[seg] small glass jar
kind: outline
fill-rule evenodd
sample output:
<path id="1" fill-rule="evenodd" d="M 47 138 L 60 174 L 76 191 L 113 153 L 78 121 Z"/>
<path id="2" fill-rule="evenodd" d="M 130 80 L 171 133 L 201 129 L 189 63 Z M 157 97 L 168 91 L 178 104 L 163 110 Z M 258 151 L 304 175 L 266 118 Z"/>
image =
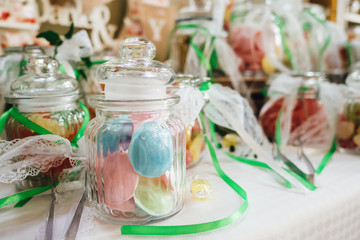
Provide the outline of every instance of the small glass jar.
<path id="1" fill-rule="evenodd" d="M 186 167 L 189 168 L 193 167 L 199 163 L 203 159 L 204 155 L 205 147 L 205 141 L 203 135 L 204 134 L 203 127 L 199 118 L 197 118 L 193 123 L 186 127 Z M 191 75 L 186 75 L 178 74 L 172 87 L 169 88 L 170 93 L 176 94 L 178 90 L 184 87 L 189 87 L 198 88 L 206 81 L 210 80 L 210 78 L 202 78 Z"/>
<path id="2" fill-rule="evenodd" d="M 90 121 L 85 133 L 85 138 L 87 149 L 87 158 L 89 170 L 87 185 L 89 200 L 95 216 L 104 221 L 119 224 L 142 224 L 152 221 L 166 218 L 178 212 L 183 206 L 185 195 L 185 128 L 181 120 L 171 114 L 172 107 L 179 103 L 179 96 L 168 94 L 165 89 L 174 81 L 174 72 L 159 62 L 152 60 L 155 55 L 155 46 L 148 40 L 136 37 L 127 39 L 123 42 L 120 48 L 120 59 L 112 60 L 100 66 L 97 71 L 97 77 L 101 83 L 105 84 L 105 95 L 91 96 L 88 101 L 96 110 L 96 117 Z"/>
<path id="3" fill-rule="evenodd" d="M 5 98 L 6 102 L 13 105 L 18 111 L 22 115 L 31 121 L 37 124 L 56 135 L 66 138 L 71 141 L 75 136 L 81 127 L 85 114 L 78 101 L 80 97 L 78 90 L 78 85 L 77 81 L 63 74 L 57 74 L 59 63 L 55 60 L 47 56 L 38 56 L 28 60 L 27 67 L 30 73 L 20 77 L 11 84 L 11 95 Z M 5 125 L 6 133 L 6 138 L 8 141 L 20 138 L 25 138 L 30 136 L 39 135 L 35 131 L 20 123 L 10 115 Z M 43 186 L 49 184 L 49 173 L 40 173 L 39 175 L 27 178 L 24 180 L 15 182 L 18 190 L 22 190 L 35 187 Z M 62 172 L 57 168 L 57 174 Z"/>
<path id="4" fill-rule="evenodd" d="M 212 20 L 211 8 L 212 8 L 212 0 L 190 0 L 188 6 L 184 8 L 180 9 L 179 13 L 176 20 L 177 29 L 171 39 L 170 58 L 170 63 L 172 67 L 176 73 L 185 73 L 185 66 L 190 44 L 190 40 L 193 34 L 198 30 L 194 28 L 189 27 L 181 28 L 177 27 L 180 25 L 186 26 L 187 25 L 196 25 L 200 26 L 207 28 L 211 25 L 213 25 Z"/>
<path id="5" fill-rule="evenodd" d="M 348 76 L 346 80 L 346 84 L 348 87 L 349 93 L 342 113 L 339 115 L 337 123 L 337 140 L 340 151 L 352 153 L 360 154 L 360 71 L 355 71 Z"/>
<path id="6" fill-rule="evenodd" d="M 286 142 L 291 145 L 298 145 L 300 139 L 303 144 L 316 146 L 318 144 L 322 144 L 324 140 L 332 140 L 331 136 L 326 137 L 330 131 L 329 119 L 325 112 L 323 104 L 319 99 L 319 83 L 326 80 L 325 76 L 320 73 L 311 73 L 313 72 L 302 75 L 293 75 L 294 78 L 301 78 L 301 83 L 293 100 L 286 94 L 281 93 L 271 97 L 263 107 L 260 113 L 260 122 L 266 136 L 271 140 L 275 139 L 276 124 L 280 111 L 282 111 L 281 118 L 281 135 L 287 137 Z M 286 116 L 291 117 L 288 120 Z M 290 114 L 286 113 L 290 110 Z"/>

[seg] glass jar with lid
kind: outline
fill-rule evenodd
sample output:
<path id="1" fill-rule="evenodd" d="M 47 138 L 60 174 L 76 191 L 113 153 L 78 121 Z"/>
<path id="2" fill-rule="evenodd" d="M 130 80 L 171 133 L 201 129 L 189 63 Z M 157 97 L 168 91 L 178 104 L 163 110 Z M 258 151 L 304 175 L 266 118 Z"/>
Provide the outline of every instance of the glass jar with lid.
<path id="1" fill-rule="evenodd" d="M 339 115 L 337 123 L 337 140 L 339 148 L 341 151 L 353 153 L 360 154 L 360 71 L 355 71 L 349 75 L 346 80 L 346 84 L 348 88 L 348 93 L 345 105 L 343 108 L 343 112 Z"/>
<path id="2" fill-rule="evenodd" d="M 70 141 L 76 141 L 74 139 L 83 123 L 85 115 L 85 107 L 80 105 L 79 100 L 81 96 L 78 91 L 78 84 L 76 80 L 64 74 L 58 74 L 59 63 L 55 60 L 47 56 L 37 56 L 28 60 L 27 65 L 29 73 L 20 77 L 11 84 L 11 94 L 5 98 L 6 102 L 13 105 L 13 110 L 20 114 L 32 122 L 51 133 L 66 138 Z M 31 126 L 22 124 L 10 114 L 6 122 L 5 127 L 6 140 L 20 139 L 40 134 Z M 40 173 L 39 175 L 31 177 L 21 181 L 16 182 L 16 187 L 20 190 L 49 184 L 49 174 L 45 173 Z"/>
<path id="3" fill-rule="evenodd" d="M 185 73 L 185 66 L 190 44 L 190 40 L 193 34 L 201 28 L 209 28 L 212 24 L 212 0 L 190 0 L 188 6 L 184 8 L 180 9 L 176 21 L 176 30 L 173 35 L 171 40 L 170 57 L 171 68 L 172 67 L 176 73 Z M 199 28 L 193 27 L 195 26 Z"/>
<path id="4" fill-rule="evenodd" d="M 205 146 L 205 141 L 203 135 L 204 134 L 203 127 L 199 118 L 198 118 L 192 123 L 186 127 L 186 167 L 190 168 L 198 164 L 202 160 L 204 156 Z M 187 87 L 200 88 L 203 83 L 210 80 L 210 78 L 203 78 L 196 76 L 191 75 L 177 74 L 175 81 L 172 87 L 168 88 L 170 92 L 176 94 L 177 91 L 183 88 Z"/>
<path id="5" fill-rule="evenodd" d="M 120 46 L 120 59 L 112 60 L 100 66 L 97 71 L 97 77 L 101 83 L 105 84 L 105 95 L 89 96 L 89 102 L 96 110 L 96 117 L 91 120 L 85 134 L 85 138 L 87 149 L 87 158 L 89 170 L 87 185 L 90 203 L 96 217 L 107 222 L 122 224 L 141 224 L 151 221 L 163 219 L 177 213 L 183 206 L 185 194 L 185 128 L 182 120 L 175 117 L 171 112 L 172 108 L 180 101 L 179 96 L 168 94 L 166 89 L 174 80 L 174 71 L 159 62 L 152 60 L 155 55 L 155 46 L 148 40 L 136 37 L 127 39 Z"/>
<path id="6" fill-rule="evenodd" d="M 310 146 L 319 146 L 323 144 L 331 142 L 333 138 L 331 134 L 329 118 L 325 111 L 324 105 L 321 101 L 319 94 L 320 83 L 327 80 L 323 73 L 319 73 L 310 72 L 302 75 L 277 75 L 270 86 L 269 93 L 270 97 L 261 110 L 260 115 L 260 122 L 266 136 L 271 140 L 275 140 L 277 122 L 278 118 L 280 122 L 279 129 L 281 133 L 283 143 L 287 143 L 293 145 L 298 145 L 300 139 L 303 144 Z"/>

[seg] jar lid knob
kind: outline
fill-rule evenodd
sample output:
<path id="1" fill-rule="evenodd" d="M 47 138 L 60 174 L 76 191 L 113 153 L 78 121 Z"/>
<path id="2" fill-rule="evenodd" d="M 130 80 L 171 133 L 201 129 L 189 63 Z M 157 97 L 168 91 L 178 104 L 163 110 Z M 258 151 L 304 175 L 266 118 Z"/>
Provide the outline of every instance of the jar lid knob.
<path id="1" fill-rule="evenodd" d="M 124 40 L 119 49 L 119 51 L 121 58 L 126 59 L 138 59 L 151 60 L 155 57 L 156 53 L 156 46 L 150 41 L 144 38 L 138 37 L 134 37 Z"/>
<path id="2" fill-rule="evenodd" d="M 58 61 L 48 56 L 42 55 L 38 55 L 40 56 L 37 56 L 30 58 L 27 64 L 27 68 L 28 68 L 30 72 L 34 73 L 37 75 L 51 74 L 55 74 L 57 73 L 59 68 L 59 64 Z"/>

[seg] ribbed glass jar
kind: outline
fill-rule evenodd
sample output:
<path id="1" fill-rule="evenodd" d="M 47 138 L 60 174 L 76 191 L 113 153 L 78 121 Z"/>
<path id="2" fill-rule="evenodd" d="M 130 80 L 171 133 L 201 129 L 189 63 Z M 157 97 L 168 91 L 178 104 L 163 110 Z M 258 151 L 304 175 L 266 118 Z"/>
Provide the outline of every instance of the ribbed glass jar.
<path id="1" fill-rule="evenodd" d="M 91 206 L 95 214 L 99 219 L 109 222 L 120 224 L 143 224 L 147 222 L 166 218 L 178 212 L 183 206 L 185 195 L 185 134 L 184 127 L 181 121 L 173 117 L 170 113 L 171 108 L 180 101 L 178 96 L 170 95 L 162 99 L 140 100 L 107 100 L 102 96 L 91 96 L 89 102 L 96 110 L 96 117 L 90 121 L 85 134 L 89 172 L 88 186 L 88 194 Z"/>

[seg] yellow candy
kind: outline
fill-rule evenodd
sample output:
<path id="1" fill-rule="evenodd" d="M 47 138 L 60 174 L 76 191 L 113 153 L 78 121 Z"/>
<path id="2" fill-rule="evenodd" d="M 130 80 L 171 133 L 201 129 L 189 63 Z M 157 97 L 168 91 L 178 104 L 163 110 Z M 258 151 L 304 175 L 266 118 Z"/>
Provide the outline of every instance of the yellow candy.
<path id="1" fill-rule="evenodd" d="M 189 146 L 191 144 L 192 130 L 192 126 L 188 126 L 186 129 L 186 146 Z"/>
<path id="2" fill-rule="evenodd" d="M 189 150 L 193 155 L 193 162 L 197 162 L 199 159 L 203 145 L 204 141 L 201 135 L 200 134 L 195 137 L 195 138 L 192 142 L 189 148 Z"/>
<path id="3" fill-rule="evenodd" d="M 356 145 L 360 146 L 360 134 L 358 134 L 353 137 L 353 141 Z"/>
<path id="4" fill-rule="evenodd" d="M 192 194 L 193 198 L 200 200 L 205 200 L 209 198 L 212 191 L 212 189 L 210 185 L 206 180 L 200 179 L 196 179 L 192 182 L 191 186 L 190 191 Z"/>
<path id="5" fill-rule="evenodd" d="M 351 137 L 354 132 L 355 128 L 355 124 L 351 121 L 340 121 L 338 124 L 338 128 L 337 135 L 339 139 L 345 140 Z"/>
<path id="6" fill-rule="evenodd" d="M 263 71 L 268 74 L 273 74 L 276 70 L 276 68 L 272 65 L 267 56 L 264 56 L 262 59 L 261 63 Z"/>
<path id="7" fill-rule="evenodd" d="M 235 134 L 228 134 L 224 136 L 222 140 L 222 146 L 225 148 L 230 148 L 232 146 L 236 147 L 235 146 L 240 143 L 240 141 L 239 137 Z"/>
<path id="8" fill-rule="evenodd" d="M 358 127 L 356 132 L 358 133 L 356 134 L 360 134 L 360 126 Z"/>

